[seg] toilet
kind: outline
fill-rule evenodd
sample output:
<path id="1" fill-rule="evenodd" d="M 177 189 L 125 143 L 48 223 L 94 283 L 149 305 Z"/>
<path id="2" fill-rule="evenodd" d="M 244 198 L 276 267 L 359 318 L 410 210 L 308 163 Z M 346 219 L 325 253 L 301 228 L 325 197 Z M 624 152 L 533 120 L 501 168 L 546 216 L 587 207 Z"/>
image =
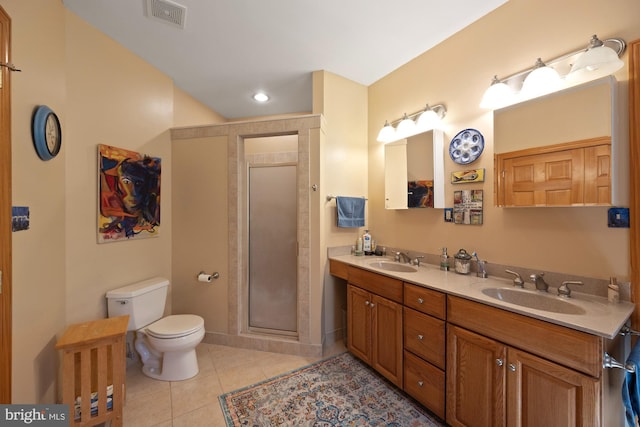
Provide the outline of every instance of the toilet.
<path id="1" fill-rule="evenodd" d="M 190 314 L 171 315 L 163 318 L 169 281 L 161 277 L 153 278 L 108 291 L 106 295 L 109 317 L 129 315 L 128 330 L 136 333 L 135 347 L 143 363 L 142 373 L 152 378 L 165 381 L 178 381 L 185 380 L 197 375 L 199 371 L 195 348 L 204 338 L 204 321 L 202 317 Z"/>

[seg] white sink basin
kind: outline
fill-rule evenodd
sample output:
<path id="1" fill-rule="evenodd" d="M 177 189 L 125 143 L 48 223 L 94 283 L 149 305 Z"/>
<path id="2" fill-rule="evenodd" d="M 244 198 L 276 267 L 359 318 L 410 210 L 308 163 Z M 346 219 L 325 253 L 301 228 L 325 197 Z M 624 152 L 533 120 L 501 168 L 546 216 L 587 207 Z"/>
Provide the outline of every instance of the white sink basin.
<path id="1" fill-rule="evenodd" d="M 572 314 L 577 315 L 586 313 L 585 309 L 568 301 L 561 299 L 553 295 L 524 290 L 508 288 L 487 288 L 482 290 L 482 293 L 492 298 L 512 304 L 533 309 L 550 312 L 566 314 Z"/>
<path id="2" fill-rule="evenodd" d="M 369 264 L 369 266 L 380 269 L 389 271 L 398 272 L 416 272 L 417 269 L 409 265 L 391 262 L 381 261 L 377 261 Z"/>

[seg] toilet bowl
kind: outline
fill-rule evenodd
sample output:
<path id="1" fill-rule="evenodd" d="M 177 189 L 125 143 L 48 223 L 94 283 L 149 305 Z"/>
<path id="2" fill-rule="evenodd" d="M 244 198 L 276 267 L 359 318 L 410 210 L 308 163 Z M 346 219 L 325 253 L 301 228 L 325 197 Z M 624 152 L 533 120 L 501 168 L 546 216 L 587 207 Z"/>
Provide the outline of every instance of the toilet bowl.
<path id="1" fill-rule="evenodd" d="M 199 372 L 195 348 L 202 340 L 205 334 L 203 317 L 191 314 L 180 314 L 163 317 L 169 280 L 160 277 L 156 277 L 109 291 L 106 295 L 109 317 L 129 315 L 128 331 L 136 331 L 135 347 L 143 364 L 142 373 L 152 378 L 165 381 L 181 381 L 195 376 Z"/>
<path id="2" fill-rule="evenodd" d="M 204 321 L 200 316 L 188 315 L 172 315 L 161 319 L 137 331 L 136 336 L 135 347 L 143 363 L 143 373 L 152 378 L 167 381 L 181 381 L 197 375 L 199 371 L 195 348 L 202 340 L 204 336 Z"/>

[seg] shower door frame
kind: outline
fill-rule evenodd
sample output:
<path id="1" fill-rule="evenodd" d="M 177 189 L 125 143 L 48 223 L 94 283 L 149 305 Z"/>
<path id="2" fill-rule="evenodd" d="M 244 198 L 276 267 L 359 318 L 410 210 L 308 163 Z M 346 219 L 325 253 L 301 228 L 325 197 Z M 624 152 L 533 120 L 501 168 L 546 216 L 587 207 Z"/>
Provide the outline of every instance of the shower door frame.
<path id="1" fill-rule="evenodd" d="M 251 324 L 251 281 L 250 260 L 251 254 L 249 249 L 251 236 L 247 231 L 247 239 L 245 243 L 246 250 L 246 276 L 247 280 L 246 285 L 246 302 L 247 314 L 246 318 L 247 324 L 246 329 L 249 333 L 253 333 L 273 335 L 297 339 L 299 327 L 299 321 L 297 297 L 297 291 L 298 273 L 296 270 L 296 296 L 295 331 L 291 331 L 283 329 L 275 329 L 257 326 Z M 246 169 L 247 177 L 246 181 L 247 187 L 245 194 L 248 202 L 250 195 L 250 168 L 268 168 L 288 166 L 294 166 L 296 173 L 296 182 L 298 171 L 297 155 L 295 161 L 272 162 L 268 160 L 260 162 L 247 161 Z M 298 213 L 298 208 L 296 208 L 295 219 L 296 217 L 296 264 L 298 264 L 298 243 L 298 227 L 297 223 Z M 249 203 L 247 203 L 247 213 L 246 217 L 247 221 L 246 228 L 248 232 L 250 229 L 249 213 L 251 208 Z"/>
<path id="2" fill-rule="evenodd" d="M 211 129 L 213 135 L 227 135 L 228 169 L 229 190 L 228 195 L 229 238 L 228 317 L 227 333 L 238 338 L 229 338 L 226 342 L 251 348 L 272 349 L 279 352 L 283 347 L 271 347 L 277 341 L 275 337 L 251 333 L 248 329 L 246 306 L 246 295 L 245 242 L 246 228 L 245 183 L 244 138 L 298 134 L 298 165 L 297 176 L 298 224 L 298 338 L 281 337 L 294 345 L 289 350 L 321 355 L 322 348 L 320 343 L 312 340 L 312 328 L 320 315 L 317 301 L 311 302 L 311 296 L 320 293 L 317 289 L 311 290 L 311 284 L 319 282 L 316 277 L 312 280 L 311 273 L 318 275 L 319 241 L 315 238 L 311 243 L 311 235 L 317 236 L 319 225 L 317 215 L 319 200 L 317 191 L 319 182 L 311 182 L 319 177 L 316 162 L 311 163 L 311 158 L 318 158 L 319 146 L 311 141 L 319 141 L 326 125 L 322 116 L 317 114 L 260 121 L 241 122 L 224 124 Z"/>

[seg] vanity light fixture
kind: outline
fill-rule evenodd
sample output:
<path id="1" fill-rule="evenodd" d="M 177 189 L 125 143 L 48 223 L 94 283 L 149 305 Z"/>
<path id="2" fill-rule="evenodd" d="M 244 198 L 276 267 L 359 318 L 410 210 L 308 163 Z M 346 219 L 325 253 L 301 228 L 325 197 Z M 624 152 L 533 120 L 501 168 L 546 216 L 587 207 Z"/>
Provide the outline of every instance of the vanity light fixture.
<path id="1" fill-rule="evenodd" d="M 262 92 L 258 92 L 253 95 L 253 99 L 258 102 L 263 103 L 269 100 L 270 99 L 268 95 L 266 93 Z"/>
<path id="2" fill-rule="evenodd" d="M 393 142 L 402 139 L 407 138 L 420 133 L 439 128 L 442 120 L 446 115 L 446 107 L 442 104 L 431 106 L 427 104 L 425 109 L 409 114 L 404 114 L 402 118 L 391 122 L 385 121 L 385 124 L 377 136 L 377 141 L 385 143 Z"/>
<path id="3" fill-rule="evenodd" d="M 597 79 L 613 73 L 622 67 L 625 63 L 618 58 L 623 54 L 626 48 L 626 42 L 619 38 L 610 38 L 602 41 L 594 34 L 587 47 L 544 62 L 539 57 L 534 67 L 502 79 L 494 76 L 491 86 L 486 90 L 479 106 L 485 109 L 496 109 L 528 99 Z"/>
<path id="4" fill-rule="evenodd" d="M 538 58 L 532 71 L 528 74 L 523 83 L 521 93 L 521 97 L 524 99 L 528 99 L 554 92 L 562 88 L 563 82 L 560 76 L 556 70 L 548 66 L 539 58 Z"/>

